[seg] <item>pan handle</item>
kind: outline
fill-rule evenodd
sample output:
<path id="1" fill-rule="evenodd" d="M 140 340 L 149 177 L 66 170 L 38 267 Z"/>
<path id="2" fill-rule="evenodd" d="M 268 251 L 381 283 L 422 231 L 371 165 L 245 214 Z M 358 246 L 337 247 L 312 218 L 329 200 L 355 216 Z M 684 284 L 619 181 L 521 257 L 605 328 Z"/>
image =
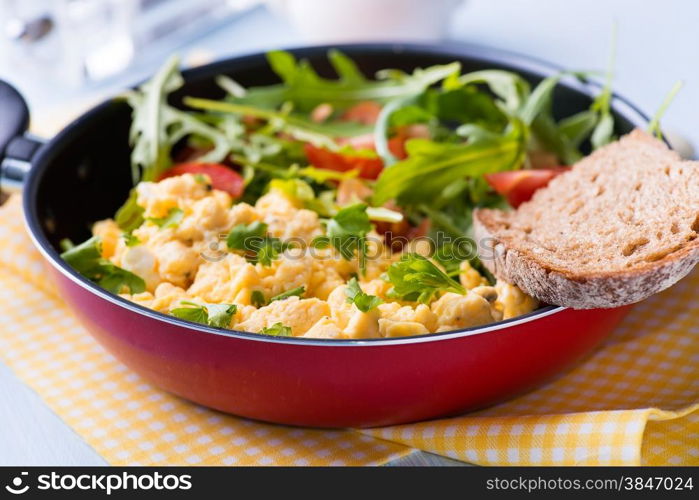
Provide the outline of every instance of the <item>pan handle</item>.
<path id="1" fill-rule="evenodd" d="M 29 123 L 29 110 L 23 97 L 16 89 L 6 82 L 0 80 L 0 113 L 2 117 L 0 121 L 0 190 L 5 191 L 20 191 L 24 179 L 31 165 L 31 159 L 43 143 L 37 139 L 25 134 Z"/>

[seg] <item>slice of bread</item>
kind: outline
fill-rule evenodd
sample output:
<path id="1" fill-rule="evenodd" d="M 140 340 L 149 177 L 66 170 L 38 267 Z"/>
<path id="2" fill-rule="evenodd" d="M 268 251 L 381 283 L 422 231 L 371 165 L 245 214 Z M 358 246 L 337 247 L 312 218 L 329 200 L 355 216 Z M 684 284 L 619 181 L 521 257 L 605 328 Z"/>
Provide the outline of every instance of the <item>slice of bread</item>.
<path id="1" fill-rule="evenodd" d="M 615 307 L 640 301 L 670 286 L 686 275 L 699 260 L 699 162 L 683 161 L 662 142 L 638 129 L 623 138 L 600 149 L 574 165 L 571 171 L 554 178 L 547 187 L 538 190 L 531 200 L 512 211 L 481 209 L 474 212 L 474 231 L 482 261 L 495 275 L 518 286 L 526 292 L 544 302 L 578 309 Z"/>

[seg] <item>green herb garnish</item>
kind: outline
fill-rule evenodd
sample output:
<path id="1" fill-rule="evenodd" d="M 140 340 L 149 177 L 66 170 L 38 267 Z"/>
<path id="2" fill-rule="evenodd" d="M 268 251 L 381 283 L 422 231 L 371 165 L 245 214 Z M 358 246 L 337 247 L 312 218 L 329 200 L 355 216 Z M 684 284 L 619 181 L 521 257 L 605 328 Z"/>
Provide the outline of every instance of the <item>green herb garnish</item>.
<path id="1" fill-rule="evenodd" d="M 465 295 L 466 289 L 446 274 L 428 259 L 416 253 L 410 253 L 402 256 L 399 261 L 391 264 L 387 272 L 387 278 L 394 286 L 388 293 L 393 298 L 409 301 L 415 301 L 428 304 L 439 292 L 452 292 Z"/>
<path id="2" fill-rule="evenodd" d="M 279 336 L 288 337 L 292 336 L 292 331 L 291 327 L 283 325 L 282 323 L 278 322 L 269 327 L 265 327 L 261 329 L 258 333 L 266 335 L 275 336 Z"/>
<path id="3" fill-rule="evenodd" d="M 127 200 L 121 208 L 115 213 L 115 221 L 119 228 L 128 233 L 141 226 L 144 221 L 143 213 L 144 209 L 137 202 L 137 193 L 136 189 L 132 189 Z"/>
<path id="4" fill-rule="evenodd" d="M 61 258 L 82 275 L 109 291 L 116 294 L 123 293 L 125 289 L 131 294 L 143 293 L 146 289 L 144 280 L 131 272 L 117 266 L 101 256 L 101 241 L 99 237 L 95 236 L 82 243 L 69 249 L 61 254 Z"/>
<path id="5" fill-rule="evenodd" d="M 276 107 L 285 102 L 291 102 L 300 112 L 309 112 L 317 106 L 326 103 L 331 105 L 336 109 L 344 109 L 361 101 L 375 101 L 382 102 L 402 96 L 418 94 L 431 85 L 440 81 L 459 70 L 460 65 L 456 63 L 438 65 L 423 69 L 418 68 L 411 75 L 395 70 L 379 72 L 377 80 L 369 80 L 359 70 L 353 61 L 338 50 L 329 50 L 328 59 L 339 79 L 326 79 L 317 74 L 311 65 L 305 60 L 297 61 L 292 54 L 282 51 L 269 51 L 267 57 L 270 65 L 284 83 L 278 85 L 248 89 L 246 95 L 237 101 L 258 105 L 263 104 L 267 107 Z"/>
<path id="6" fill-rule="evenodd" d="M 198 323 L 215 327 L 226 328 L 230 325 L 231 319 L 237 312 L 237 306 L 233 304 L 214 304 L 204 303 L 202 304 L 189 301 L 181 301 L 181 304 L 189 306 L 172 309 L 171 314 L 176 317 Z"/>
<path id="7" fill-rule="evenodd" d="M 485 173 L 507 170 L 516 168 L 522 163 L 527 142 L 527 130 L 521 120 L 513 119 L 511 129 L 504 135 L 474 137 L 466 143 L 439 143 L 424 139 L 412 139 L 406 143 L 409 157 L 383 170 L 376 184 L 372 200 L 374 205 L 381 205 L 391 199 L 396 199 L 400 205 L 414 205 L 418 203 L 429 203 L 439 196 L 449 185 L 464 177 L 480 177 Z"/>
<path id="8" fill-rule="evenodd" d="M 212 145 L 212 149 L 197 159 L 202 162 L 221 162 L 229 152 L 229 145 L 226 137 L 222 132 L 190 114 L 170 106 L 167 102 L 167 95 L 181 87 L 183 80 L 178 70 L 179 59 L 174 55 L 164 64 L 151 80 L 142 85 L 138 90 L 126 93 L 126 99 L 133 110 L 133 115 L 129 139 L 133 149 L 131 157 L 133 181 L 135 185 L 139 180 L 150 181 L 158 180 L 161 174 L 172 165 L 171 152 L 173 145 L 188 136 L 195 136 Z"/>
<path id="9" fill-rule="evenodd" d="M 280 253 L 289 248 L 289 245 L 276 238 L 267 235 L 267 224 L 257 221 L 247 225 L 241 224 L 234 227 L 230 232 L 227 238 L 227 245 L 229 249 L 243 251 L 248 261 L 254 263 L 260 263 L 264 266 L 269 266 L 273 260 L 277 259 Z"/>
<path id="10" fill-rule="evenodd" d="M 366 266 L 366 259 L 367 243 L 366 236 L 371 230 L 371 223 L 367 211 L 367 205 L 363 203 L 358 203 L 339 210 L 336 215 L 326 222 L 326 236 L 321 236 L 314 239 L 313 245 L 320 248 L 331 245 L 336 249 L 345 260 L 353 260 L 356 251 L 360 270 L 364 273 Z"/>
<path id="11" fill-rule="evenodd" d="M 300 286 L 295 288 L 274 296 L 270 299 L 270 303 L 279 300 L 283 300 L 294 296 L 301 297 L 305 292 L 305 286 Z"/>
<path id="12" fill-rule="evenodd" d="M 258 308 L 262 307 L 267 305 L 267 301 L 263 293 L 259 290 L 252 290 L 250 298 L 252 305 Z"/>
<path id="13" fill-rule="evenodd" d="M 669 93 L 666 96 L 650 122 L 647 131 L 662 140 L 663 136 L 660 127 L 660 120 L 675 97 L 683 85 L 683 81 L 678 81 L 673 86 Z"/>
<path id="14" fill-rule="evenodd" d="M 383 300 L 379 297 L 367 294 L 362 291 L 357 279 L 354 276 L 347 284 L 345 291 L 348 303 L 353 303 L 361 312 L 367 312 L 372 309 L 383 303 Z"/>

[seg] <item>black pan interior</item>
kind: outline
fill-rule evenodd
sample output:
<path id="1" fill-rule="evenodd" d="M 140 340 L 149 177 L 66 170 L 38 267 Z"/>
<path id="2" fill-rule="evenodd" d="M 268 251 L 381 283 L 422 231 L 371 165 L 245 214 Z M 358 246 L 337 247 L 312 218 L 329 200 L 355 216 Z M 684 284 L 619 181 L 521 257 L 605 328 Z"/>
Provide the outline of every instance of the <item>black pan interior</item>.
<path id="1" fill-rule="evenodd" d="M 63 237 L 78 242 L 89 237 L 91 225 L 94 221 L 113 216 L 115 211 L 124 201 L 131 186 L 128 134 L 131 110 L 125 102 L 115 99 L 92 110 L 74 122 L 44 147 L 36 161 L 25 192 L 30 225 L 39 235 L 40 243 L 48 242 L 55 250 Z M 518 71 L 533 83 L 556 71 L 554 67 L 520 56 L 478 47 L 466 46 L 353 45 L 339 47 L 354 59 L 368 77 L 378 70 L 388 67 L 410 71 L 417 67 L 460 61 L 464 71 L 498 68 Z M 184 95 L 217 98 L 223 95 L 214 82 L 215 75 L 227 74 L 246 86 L 272 84 L 278 81 L 267 65 L 264 55 L 258 54 L 220 62 L 186 72 L 184 87 L 173 96 L 173 102 L 178 103 Z M 587 108 L 591 101 L 589 95 L 597 89 L 596 85 L 567 80 L 555 92 L 555 114 L 564 117 Z M 645 117 L 622 99 L 616 98 L 614 104 L 617 133 L 624 133 L 646 122 Z M 293 50 L 298 56 L 308 58 L 320 73 L 326 76 L 334 76 L 325 56 L 328 46 Z"/>

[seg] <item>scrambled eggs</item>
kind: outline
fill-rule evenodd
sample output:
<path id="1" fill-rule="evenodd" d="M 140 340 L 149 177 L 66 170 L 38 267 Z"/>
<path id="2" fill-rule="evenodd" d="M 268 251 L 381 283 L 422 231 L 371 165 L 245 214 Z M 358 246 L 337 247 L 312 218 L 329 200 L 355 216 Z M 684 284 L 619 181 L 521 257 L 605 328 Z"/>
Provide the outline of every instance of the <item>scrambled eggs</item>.
<path id="1" fill-rule="evenodd" d="M 401 256 L 382 246 L 377 234 L 371 243 L 379 256 L 368 260 L 364 272 L 360 272 L 358 259 L 345 260 L 330 248 L 312 248 L 309 243 L 324 232 L 318 213 L 302 208 L 299 202 L 274 189 L 259 198 L 254 206 L 244 203 L 235 204 L 228 193 L 213 189 L 204 177 L 185 174 L 156 182 L 141 182 L 137 187 L 137 204 L 143 208 L 144 222 L 132 232 L 130 245 L 112 219 L 96 222 L 92 232 L 102 240 L 101 256 L 144 279 L 146 292 L 121 295 L 134 302 L 163 313 L 170 313 L 184 302 L 237 305 L 228 328 L 256 332 L 281 324 L 289 328 L 292 336 L 335 339 L 351 339 L 410 336 L 477 326 L 524 314 L 538 307 L 537 302 L 512 285 L 502 282 L 492 286 L 465 261 L 461 263 L 459 279 L 467 294 L 444 292 L 429 304 L 394 300 L 387 295 L 392 285 L 381 276 Z M 264 221 L 270 235 L 281 240 L 293 239 L 308 245 L 287 249 L 269 265 L 249 262 L 245 257 L 226 248 L 225 236 L 234 226 Z M 347 299 L 346 288 L 351 277 L 356 277 L 363 292 L 380 298 L 383 302 L 364 313 Z M 266 304 L 256 303 L 255 292 L 269 298 L 298 288 L 303 287 L 303 297 L 292 296 Z M 154 222 L 168 216 L 173 208 L 181 212 L 179 223 L 165 226 Z"/>

